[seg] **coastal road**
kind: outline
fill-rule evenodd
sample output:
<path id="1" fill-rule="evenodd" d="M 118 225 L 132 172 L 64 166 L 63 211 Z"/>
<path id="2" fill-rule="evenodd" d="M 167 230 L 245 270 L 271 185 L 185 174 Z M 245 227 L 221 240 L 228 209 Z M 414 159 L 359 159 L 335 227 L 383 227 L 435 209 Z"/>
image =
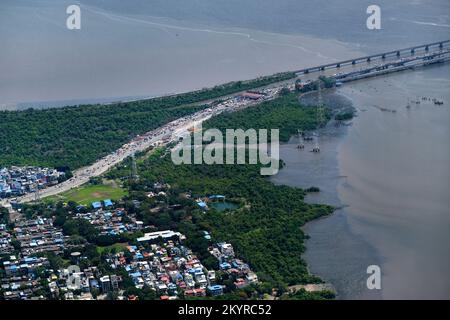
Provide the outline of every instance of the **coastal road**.
<path id="1" fill-rule="evenodd" d="M 73 174 L 72 178 L 60 184 L 39 191 L 40 198 L 43 198 L 59 194 L 80 186 L 88 182 L 91 177 L 98 177 L 137 152 L 144 151 L 152 146 L 161 145 L 165 145 L 171 141 L 175 141 L 196 124 L 200 123 L 226 110 L 233 111 L 260 103 L 262 101 L 253 101 L 245 100 L 239 101 L 234 97 L 240 93 L 223 97 L 224 101 L 217 105 L 203 110 L 191 115 L 173 121 L 157 129 L 153 130 L 135 138 L 114 152 L 100 159 L 92 165 L 78 169 Z M 270 100 L 277 96 L 281 88 L 288 86 L 293 87 L 297 79 L 301 79 L 302 81 L 315 80 L 319 75 L 335 76 L 341 73 L 355 72 L 378 65 L 390 63 L 411 57 L 406 55 L 403 57 L 388 57 L 381 62 L 374 60 L 360 63 L 357 65 L 347 65 L 337 69 L 333 68 L 301 75 L 297 78 L 286 80 L 259 88 L 259 90 L 263 89 L 267 95 L 266 100 Z M 31 193 L 15 199 L 16 202 L 23 203 L 30 202 L 35 200 L 35 194 Z M 439 50 L 434 50 L 429 52 L 416 50 L 415 56 L 436 52 Z M 7 199 L 0 201 L 0 206 L 6 206 L 10 203 L 11 199 Z M 221 99 L 216 97 L 215 101 Z M 200 102 L 198 104 L 203 104 L 206 102 Z"/>
<path id="2" fill-rule="evenodd" d="M 92 165 L 78 169 L 73 172 L 73 177 L 57 185 L 43 189 L 39 191 L 39 197 L 43 198 L 56 195 L 78 187 L 88 182 L 90 178 L 100 176 L 112 168 L 137 152 L 145 151 L 153 146 L 167 145 L 170 141 L 175 141 L 184 134 L 191 128 L 208 119 L 224 111 L 232 111 L 236 110 L 260 103 L 261 101 L 255 101 L 245 100 L 239 101 L 233 97 L 224 101 L 219 104 L 185 117 L 173 121 L 161 127 L 146 133 L 137 137 L 114 152 L 100 159 Z M 19 203 L 25 203 L 35 201 L 35 193 L 30 193 L 20 197 L 11 199 L 7 199 L 0 201 L 0 206 L 7 207 L 13 199 Z M 285 86 L 285 81 L 282 86 L 274 87 L 264 90 L 267 94 L 264 100 L 270 100 L 277 96 L 281 88 Z"/>

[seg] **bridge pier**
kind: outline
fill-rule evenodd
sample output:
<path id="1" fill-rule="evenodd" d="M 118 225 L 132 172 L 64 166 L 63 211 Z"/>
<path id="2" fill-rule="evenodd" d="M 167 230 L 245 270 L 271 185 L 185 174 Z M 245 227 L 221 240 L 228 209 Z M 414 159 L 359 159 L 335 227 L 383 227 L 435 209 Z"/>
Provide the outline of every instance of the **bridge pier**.
<path id="1" fill-rule="evenodd" d="M 444 46 L 447 50 L 447 44 L 450 44 L 450 39 L 445 41 L 435 42 L 416 46 L 412 46 L 408 48 L 398 49 L 374 55 L 368 55 L 364 57 L 355 58 L 338 62 L 331 63 L 305 69 L 301 70 L 296 73 L 301 74 L 309 74 L 315 72 L 321 72 L 330 69 L 338 69 L 345 65 L 350 65 L 354 66 L 360 63 L 367 61 L 367 63 L 380 59 L 384 60 L 389 57 L 395 57 L 399 60 L 402 54 L 407 57 L 409 51 L 413 59 L 415 57 L 416 53 L 426 51 L 427 55 L 431 52 L 439 54 L 443 54 Z M 449 52 L 445 51 L 445 55 Z"/>

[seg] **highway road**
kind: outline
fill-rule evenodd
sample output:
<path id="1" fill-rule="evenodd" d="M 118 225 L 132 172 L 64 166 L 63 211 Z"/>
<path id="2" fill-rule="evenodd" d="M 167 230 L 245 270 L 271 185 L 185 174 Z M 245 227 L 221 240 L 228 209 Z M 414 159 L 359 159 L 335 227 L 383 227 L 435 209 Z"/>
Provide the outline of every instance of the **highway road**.
<path id="1" fill-rule="evenodd" d="M 262 101 L 240 100 L 236 99 L 236 94 L 233 96 L 226 96 L 220 104 L 215 105 L 191 115 L 173 121 L 157 129 L 153 130 L 135 138 L 114 152 L 100 159 L 92 165 L 78 169 L 73 174 L 73 178 L 57 185 L 40 190 L 40 198 L 52 196 L 72 189 L 80 186 L 88 182 L 91 177 L 98 177 L 137 152 L 144 151 L 153 146 L 165 145 L 172 141 L 177 141 L 189 128 L 208 119 L 213 116 L 225 111 L 233 111 L 260 103 Z M 434 53 L 440 51 L 436 49 L 428 51 L 422 50 L 416 50 L 415 55 L 405 54 L 400 57 L 393 56 L 359 63 L 356 65 L 346 65 L 339 68 L 333 68 L 311 72 L 307 74 L 301 74 L 295 79 L 284 81 L 260 88 L 258 88 L 266 93 L 265 100 L 270 100 L 276 97 L 279 93 L 280 89 L 287 86 L 293 88 L 297 79 L 301 79 L 303 82 L 315 80 L 321 75 L 332 76 L 338 76 L 341 74 L 357 72 L 385 64 L 394 63 L 402 59 L 406 60 L 414 56 L 421 56 Z M 30 202 L 35 200 L 35 194 L 30 193 L 15 199 L 14 200 L 20 203 Z M 0 200 L 0 206 L 7 206 L 12 199 Z M 448 52 L 444 46 L 443 50 Z"/>
<path id="2" fill-rule="evenodd" d="M 262 101 L 242 100 L 233 97 L 225 100 L 219 104 L 203 110 L 196 113 L 173 121 L 157 129 L 148 132 L 133 139 L 114 152 L 100 159 L 92 165 L 78 169 L 73 172 L 73 177 L 70 179 L 57 185 L 40 190 L 39 193 L 40 198 L 43 198 L 56 195 L 78 187 L 88 182 L 91 177 L 96 177 L 100 176 L 129 157 L 138 152 L 147 150 L 151 147 L 166 145 L 172 141 L 176 141 L 181 137 L 188 132 L 189 129 L 210 118 L 225 111 L 233 111 L 260 103 Z M 25 203 L 35 201 L 35 193 L 30 193 L 20 197 L 9 199 L 5 199 L 0 202 L 0 206 L 8 206 L 12 200 L 20 203 Z M 286 86 L 285 81 L 282 85 L 274 86 L 264 89 L 266 96 L 264 100 L 270 100 L 276 97 L 282 87 Z"/>

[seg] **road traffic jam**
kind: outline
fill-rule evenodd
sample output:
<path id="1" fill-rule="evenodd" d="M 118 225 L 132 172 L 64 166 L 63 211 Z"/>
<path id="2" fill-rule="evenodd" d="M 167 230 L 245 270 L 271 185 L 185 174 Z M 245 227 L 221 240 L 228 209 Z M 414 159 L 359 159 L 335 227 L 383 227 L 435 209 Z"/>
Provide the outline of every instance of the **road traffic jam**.
<path id="1" fill-rule="evenodd" d="M 172 142 L 176 141 L 194 127 L 204 121 L 225 111 L 231 112 L 274 99 L 280 92 L 283 87 L 287 87 L 292 90 L 294 87 L 294 83 L 284 84 L 282 86 L 274 85 L 257 91 L 253 91 L 231 97 L 224 100 L 219 100 L 208 104 L 207 108 L 185 117 L 170 122 L 163 126 L 136 137 L 114 152 L 100 159 L 92 165 L 81 168 L 73 172 L 73 177 L 67 181 L 45 189 L 40 190 L 40 198 L 43 198 L 61 193 L 80 186 L 88 182 L 91 177 L 96 177 L 101 175 L 127 158 L 139 152 L 160 146 L 164 146 Z M 19 203 L 25 203 L 35 200 L 35 194 L 28 194 L 18 198 L 3 200 L 0 205 L 5 206 L 12 201 Z"/>

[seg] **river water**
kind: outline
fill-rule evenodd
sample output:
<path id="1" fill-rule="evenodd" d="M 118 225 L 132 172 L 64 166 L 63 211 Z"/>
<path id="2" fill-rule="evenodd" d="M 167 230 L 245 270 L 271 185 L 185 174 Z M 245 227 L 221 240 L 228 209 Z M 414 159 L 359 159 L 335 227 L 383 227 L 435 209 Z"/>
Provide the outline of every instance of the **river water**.
<path id="1" fill-rule="evenodd" d="M 331 62 L 377 52 L 450 38 L 450 2 L 446 0 L 377 0 L 382 10 L 382 29 L 373 31 L 366 28 L 367 8 L 373 2 L 368 0 L 110 0 L 1 0 L 0 8 L 0 109 L 21 109 L 29 107 L 45 107 L 124 100 L 189 91 L 229 81 L 249 79 L 263 75 Z M 81 30 L 74 31 L 66 29 L 66 7 L 78 3 L 81 8 Z"/>
<path id="2" fill-rule="evenodd" d="M 352 83 L 339 88 L 335 94 L 345 98 L 359 111 L 349 127 L 327 128 L 321 137 L 321 151 L 319 155 L 296 149 L 297 138 L 292 140 L 281 148 L 281 157 L 286 163 L 286 167 L 274 178 L 274 182 L 303 187 L 318 186 L 323 190 L 320 194 L 309 196 L 308 201 L 328 203 L 343 207 L 330 217 L 308 224 L 305 230 L 311 237 L 307 244 L 306 258 L 312 272 L 321 276 L 335 285 L 341 299 L 362 299 L 373 298 L 393 299 L 450 298 L 450 255 L 449 251 L 450 235 L 450 144 L 450 65 L 439 66 Z M 379 265 L 382 272 L 382 290 L 368 290 L 366 286 L 366 270 L 369 265 Z M 445 102 L 442 106 L 436 105 L 427 98 L 436 98 Z M 407 109 L 408 100 L 413 101 Z"/>

